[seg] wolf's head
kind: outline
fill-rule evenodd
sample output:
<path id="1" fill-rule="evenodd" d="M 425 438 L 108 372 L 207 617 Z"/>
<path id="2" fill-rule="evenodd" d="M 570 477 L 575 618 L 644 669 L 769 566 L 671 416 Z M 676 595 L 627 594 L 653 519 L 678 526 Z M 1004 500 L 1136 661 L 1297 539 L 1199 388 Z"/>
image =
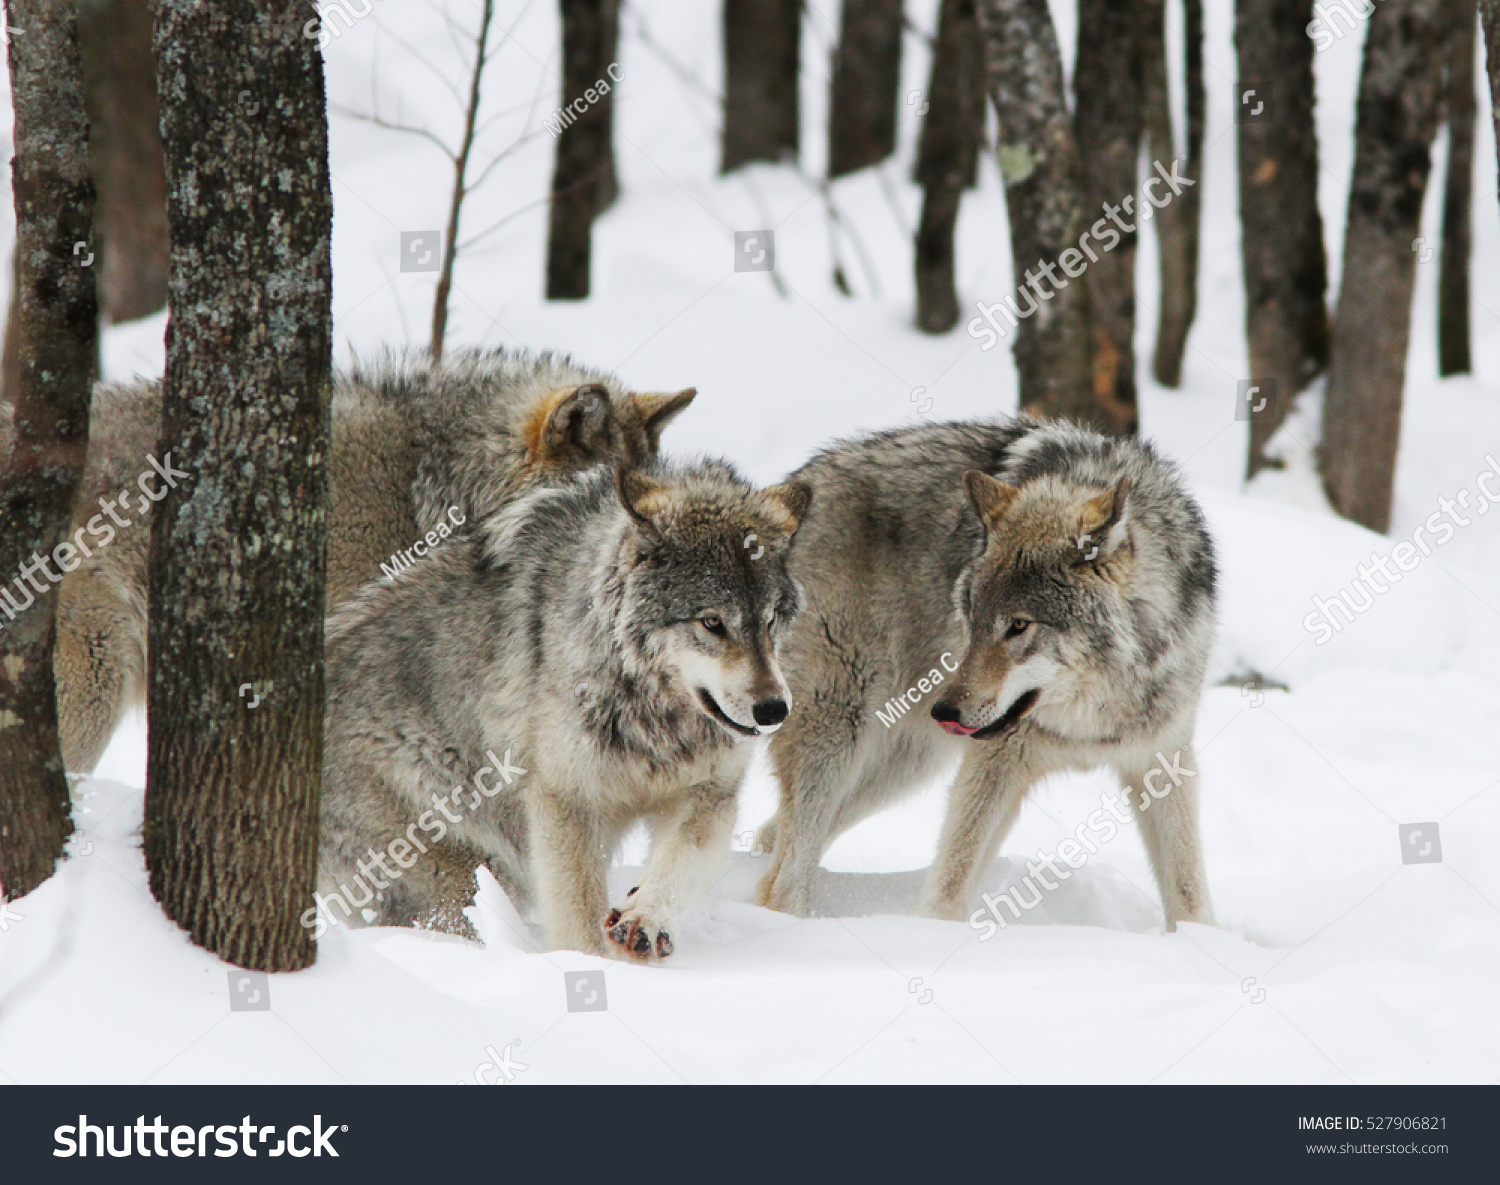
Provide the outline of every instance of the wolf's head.
<path id="1" fill-rule="evenodd" d="M 809 486 L 794 482 L 757 490 L 738 480 L 728 468 L 710 464 L 668 476 L 655 476 L 626 466 L 616 469 L 616 492 L 631 521 L 625 545 L 628 572 L 619 627 L 626 646 L 647 663 L 670 673 L 670 681 L 697 709 L 736 738 L 775 732 L 791 710 L 790 696 L 777 659 L 777 648 L 800 606 L 800 595 L 786 568 L 787 550 L 812 497 Z"/>
<path id="2" fill-rule="evenodd" d="M 675 392 L 627 392 L 614 383 L 590 382 L 551 390 L 538 399 L 525 424 L 526 469 L 534 478 L 549 473 L 581 470 L 598 463 L 611 463 L 639 466 L 656 459 L 663 429 L 697 396 L 695 387 Z"/>
<path id="3" fill-rule="evenodd" d="M 1065 732 L 1088 729 L 1087 708 L 1109 671 L 1109 657 L 1118 638 L 1129 633 L 1127 592 L 1135 555 L 1131 534 L 1131 478 L 1122 476 L 1109 488 L 1084 485 L 1057 475 L 1040 476 L 1018 487 L 972 469 L 963 476 L 966 493 L 985 530 L 985 549 L 957 580 L 953 597 L 969 633 L 968 648 L 945 695 L 931 708 L 931 715 L 947 732 L 982 740 L 1006 735 L 1031 713 L 1040 711 L 1048 725 Z"/>

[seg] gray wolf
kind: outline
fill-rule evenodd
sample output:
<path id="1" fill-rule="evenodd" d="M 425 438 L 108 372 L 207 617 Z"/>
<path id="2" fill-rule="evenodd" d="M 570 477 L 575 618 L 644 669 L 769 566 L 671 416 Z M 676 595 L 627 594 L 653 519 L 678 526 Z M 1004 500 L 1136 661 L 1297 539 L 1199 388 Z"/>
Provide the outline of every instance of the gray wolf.
<path id="1" fill-rule="evenodd" d="M 385 570 L 398 567 L 527 490 L 601 462 L 645 463 L 655 458 L 664 426 L 690 403 L 696 391 L 630 393 L 612 375 L 583 367 L 560 355 L 499 350 L 459 352 L 435 368 L 422 354 L 388 355 L 335 375 L 331 402 L 330 497 L 327 604 L 333 607 Z M 160 383 L 99 384 L 93 398 L 88 459 L 73 522 L 92 552 L 58 587 L 58 633 L 54 662 L 65 767 L 91 773 L 127 707 L 144 703 L 149 538 L 153 499 L 136 495 L 137 479 L 150 468 L 149 456 L 190 470 L 188 458 L 162 456 L 158 446 L 161 405 Z M 0 408 L 0 457 L 9 450 L 9 408 Z"/>
<path id="2" fill-rule="evenodd" d="M 773 855 L 759 898 L 773 909 L 808 914 L 820 858 L 838 834 L 958 761 L 939 846 L 921 901 L 925 915 L 959 919 L 1032 786 L 1054 770 L 1111 767 L 1148 808 L 1134 811 L 1160 890 L 1168 926 L 1212 917 L 1199 843 L 1193 726 L 1214 628 L 1215 561 L 1203 518 L 1170 466 L 1147 443 L 1024 418 L 903 428 L 837 444 L 792 475 L 814 493 L 789 570 L 805 591 L 805 608 L 786 643 L 785 670 L 799 711 L 772 740 L 770 753 L 781 791 L 779 811 L 759 840 Z M 1148 779 L 1163 759 L 1182 772 L 1165 796 Z"/>
<path id="3" fill-rule="evenodd" d="M 485 861 L 521 909 L 534 907 L 551 945 L 648 961 L 672 953 L 672 928 L 727 860 L 737 792 L 750 753 L 743 741 L 779 729 L 792 707 L 776 654 L 800 604 L 786 561 L 810 494 L 799 482 L 756 491 L 720 461 L 683 467 L 597 468 L 566 482 L 529 492 L 470 532 L 443 543 L 424 564 L 368 586 L 330 618 L 327 646 L 328 699 L 318 904 L 303 923 L 412 925 L 468 933 L 461 906 L 473 895 L 472 871 Z M 611 909 L 604 883 L 609 854 L 630 824 L 647 818 L 654 841 L 638 887 Z"/>

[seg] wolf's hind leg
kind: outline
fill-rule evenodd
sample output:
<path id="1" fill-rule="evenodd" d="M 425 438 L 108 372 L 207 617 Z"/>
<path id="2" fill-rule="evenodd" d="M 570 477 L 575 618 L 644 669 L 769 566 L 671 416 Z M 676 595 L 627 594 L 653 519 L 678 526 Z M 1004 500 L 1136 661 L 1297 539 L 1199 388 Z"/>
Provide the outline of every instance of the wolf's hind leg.
<path id="1" fill-rule="evenodd" d="M 65 770 L 83 775 L 92 773 L 132 700 L 144 691 L 145 626 L 126 600 L 111 588 L 106 571 L 90 564 L 68 575 L 59 587 L 54 672 L 57 692 L 59 729 Z"/>
<path id="2" fill-rule="evenodd" d="M 583 795 L 554 792 L 532 785 L 525 795 L 535 896 L 546 939 L 552 947 L 598 954 L 606 954 L 606 942 L 600 923 L 608 907 L 606 880 L 607 856 L 612 833 L 596 812 L 582 801 Z"/>
<path id="3" fill-rule="evenodd" d="M 321 912 L 334 924 L 418 927 L 474 938 L 476 934 L 463 911 L 473 900 L 476 888 L 475 871 L 485 862 L 483 854 L 448 831 L 440 840 L 418 827 L 415 814 L 388 780 L 380 762 L 366 758 L 361 742 L 335 736 L 326 747 L 320 824 L 319 891 L 326 900 Z M 405 868 L 395 856 L 398 850 L 409 863 Z"/>
<path id="4" fill-rule="evenodd" d="M 736 786 L 710 782 L 690 787 L 672 809 L 654 820 L 652 848 L 639 884 L 619 909 L 612 909 L 604 920 L 604 929 L 617 952 L 636 959 L 664 958 L 673 952 L 671 933 L 684 912 L 702 897 L 726 864 L 737 802 Z"/>
<path id="5" fill-rule="evenodd" d="M 442 931 L 469 938 L 478 937 L 464 910 L 473 900 L 476 888 L 475 872 L 485 861 L 480 852 L 450 835 L 441 842 L 430 846 L 426 854 L 418 855 L 416 863 L 384 891 L 380 911 L 380 924 Z"/>
<path id="6" fill-rule="evenodd" d="M 1119 772 L 1123 783 L 1131 787 L 1138 827 L 1158 884 L 1168 931 L 1174 931 L 1179 921 L 1214 923 L 1199 833 L 1196 761 L 1190 740 L 1162 744 L 1156 759 L 1140 768 L 1122 768 Z"/>
<path id="7" fill-rule="evenodd" d="M 775 822 L 775 845 L 771 866 L 761 881 L 757 902 L 768 908 L 801 916 L 809 915 L 821 857 L 834 837 L 836 825 L 848 798 L 858 791 L 858 764 L 852 752 L 853 746 L 837 739 L 810 736 L 791 732 L 784 741 L 779 734 L 770 754 L 781 789 L 781 802 Z"/>

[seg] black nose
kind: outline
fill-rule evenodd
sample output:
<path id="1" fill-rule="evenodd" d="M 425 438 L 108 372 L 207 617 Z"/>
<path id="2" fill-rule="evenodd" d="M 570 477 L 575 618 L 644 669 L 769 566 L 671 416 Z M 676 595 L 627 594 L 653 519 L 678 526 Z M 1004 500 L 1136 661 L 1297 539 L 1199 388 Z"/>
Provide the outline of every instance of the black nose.
<path id="1" fill-rule="evenodd" d="M 960 711 L 943 701 L 938 701 L 931 709 L 931 715 L 934 720 L 940 723 L 959 723 L 961 718 Z"/>
<path id="2" fill-rule="evenodd" d="M 784 721 L 789 714 L 789 710 L 784 700 L 774 699 L 757 704 L 753 707 L 752 714 L 756 724 L 763 727 L 775 726 Z"/>

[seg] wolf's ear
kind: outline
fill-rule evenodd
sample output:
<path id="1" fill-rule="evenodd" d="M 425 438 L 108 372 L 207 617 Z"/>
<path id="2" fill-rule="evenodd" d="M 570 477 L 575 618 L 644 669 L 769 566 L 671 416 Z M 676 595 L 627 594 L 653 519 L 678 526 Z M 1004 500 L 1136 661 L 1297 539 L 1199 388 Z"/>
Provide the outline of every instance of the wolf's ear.
<path id="1" fill-rule="evenodd" d="M 653 450 L 659 447 L 661 433 L 670 422 L 691 403 L 697 393 L 696 388 L 690 387 L 674 393 L 640 393 L 631 396 L 645 428 Z"/>
<path id="2" fill-rule="evenodd" d="M 1080 548 L 1094 553 L 1084 557 L 1095 561 L 1111 556 L 1127 538 L 1129 498 L 1132 482 L 1126 474 L 1112 488 L 1085 501 L 1080 511 L 1078 523 L 1078 541 Z"/>
<path id="3" fill-rule="evenodd" d="M 615 485 L 620 502 L 633 519 L 641 526 L 653 534 L 660 533 L 655 520 L 666 510 L 670 502 L 672 493 L 671 488 L 656 481 L 638 470 L 620 466 L 615 469 Z"/>
<path id="4" fill-rule="evenodd" d="M 532 463 L 548 466 L 575 468 L 607 456 L 611 450 L 610 437 L 611 408 L 607 388 L 597 384 L 585 384 L 565 393 L 544 414 L 535 427 L 531 444 Z"/>
<path id="5" fill-rule="evenodd" d="M 803 482 L 793 481 L 760 490 L 762 499 L 778 527 L 789 539 L 797 531 L 811 504 L 813 495 L 811 486 Z"/>
<path id="6" fill-rule="evenodd" d="M 1020 491 L 1018 487 L 1001 481 L 981 471 L 968 469 L 963 476 L 964 487 L 970 502 L 988 531 L 998 525 L 1010 508 Z"/>

